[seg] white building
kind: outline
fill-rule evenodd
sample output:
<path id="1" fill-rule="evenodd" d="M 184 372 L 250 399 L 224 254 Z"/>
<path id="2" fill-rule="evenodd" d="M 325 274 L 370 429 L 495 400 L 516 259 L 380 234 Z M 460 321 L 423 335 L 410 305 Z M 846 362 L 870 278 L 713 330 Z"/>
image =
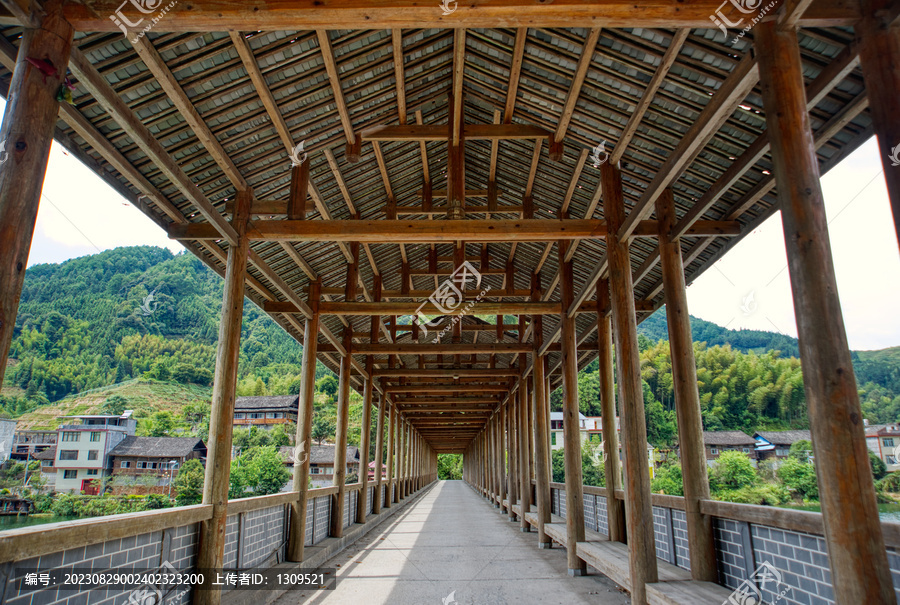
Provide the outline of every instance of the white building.
<path id="1" fill-rule="evenodd" d="M 15 420 L 0 419 L 0 463 L 9 460 L 13 449 L 16 424 Z"/>
<path id="2" fill-rule="evenodd" d="M 61 418 L 71 422 L 59 426 L 56 453 L 54 464 L 56 471 L 56 490 L 62 492 L 72 492 L 99 493 L 99 479 L 107 475 L 110 469 L 109 452 L 129 435 L 134 435 L 136 428 L 136 421 L 132 416 L 132 410 L 126 410 L 121 416 L 104 415 L 69 416 Z"/>
<path id="3" fill-rule="evenodd" d="M 563 449 L 564 442 L 563 417 L 563 412 L 550 412 L 550 438 L 551 450 Z M 587 437 L 587 419 L 583 414 L 579 413 L 579 421 L 581 433 L 581 441 L 583 444 Z"/>

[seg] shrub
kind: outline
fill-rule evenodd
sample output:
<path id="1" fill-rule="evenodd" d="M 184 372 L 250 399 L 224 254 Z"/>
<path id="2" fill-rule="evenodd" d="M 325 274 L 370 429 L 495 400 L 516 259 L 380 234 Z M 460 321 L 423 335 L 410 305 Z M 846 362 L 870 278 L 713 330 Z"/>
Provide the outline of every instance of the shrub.
<path id="1" fill-rule="evenodd" d="M 814 464 L 805 462 L 795 457 L 788 457 L 777 470 L 777 476 L 790 491 L 796 494 L 805 500 L 814 500 L 818 499 L 818 488 Z"/>
<path id="2" fill-rule="evenodd" d="M 710 487 L 713 492 L 728 490 L 736 490 L 753 485 L 757 479 L 757 474 L 748 456 L 738 451 L 724 451 L 709 469 Z"/>
<path id="3" fill-rule="evenodd" d="M 662 466 L 655 471 L 651 484 L 651 488 L 653 492 L 670 495 L 683 496 L 683 480 L 682 469 L 679 464 L 672 464 Z"/>

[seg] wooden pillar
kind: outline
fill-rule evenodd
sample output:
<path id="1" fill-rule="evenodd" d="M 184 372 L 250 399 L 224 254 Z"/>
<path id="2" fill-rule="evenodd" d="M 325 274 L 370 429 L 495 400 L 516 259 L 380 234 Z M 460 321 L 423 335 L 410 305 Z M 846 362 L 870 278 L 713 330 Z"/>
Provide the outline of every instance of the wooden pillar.
<path id="1" fill-rule="evenodd" d="M 518 407 L 515 394 L 511 394 L 507 403 L 507 438 L 508 472 L 507 476 L 508 494 L 508 515 L 510 523 L 516 521 L 517 517 L 512 507 L 518 503 L 518 484 L 519 480 L 518 471 L 518 428 L 517 411 Z"/>
<path id="2" fill-rule="evenodd" d="M 637 336 L 632 273 L 628 241 L 620 241 L 615 235 L 624 219 L 624 202 L 622 194 L 621 174 L 619 168 L 607 162 L 601 165 L 602 186 L 604 194 L 604 207 L 610 234 L 607 239 L 613 319 L 615 327 L 615 348 L 620 399 L 619 406 L 625 468 L 625 505 L 629 547 L 632 602 L 643 604 L 646 600 L 646 583 L 656 582 L 658 577 L 647 453 L 646 426 Z"/>
<path id="3" fill-rule="evenodd" d="M 374 367 L 372 356 L 367 356 L 366 370 L 368 374 L 365 384 L 360 445 L 360 462 L 359 477 L 360 489 L 355 522 L 364 525 L 367 513 L 368 483 L 368 472 L 371 426 L 371 415 L 374 385 L 374 379 L 373 375 Z"/>
<path id="4" fill-rule="evenodd" d="M 535 451 L 534 430 L 534 398 L 533 373 L 526 379 L 526 402 L 527 406 L 526 411 L 526 432 L 528 439 L 528 466 L 529 492 L 532 505 L 534 502 L 533 488 L 531 486 L 535 476 L 535 462 L 534 455 Z"/>
<path id="5" fill-rule="evenodd" d="M 346 482 L 346 471 L 347 463 L 346 458 L 348 426 L 349 422 L 349 409 L 351 366 L 352 327 L 344 327 L 343 345 L 347 352 L 341 359 L 340 367 L 336 430 L 333 478 L 333 485 L 339 488 L 332 498 L 330 537 L 343 537 L 343 509 L 346 496 L 344 489 Z"/>
<path id="6" fill-rule="evenodd" d="M 288 560 L 295 562 L 303 562 L 306 526 L 309 482 L 309 455 L 312 445 L 311 429 L 314 411 L 315 381 L 317 358 L 317 341 L 320 317 L 318 312 L 321 284 L 320 280 L 310 283 L 308 304 L 312 312 L 311 317 L 305 320 L 302 366 L 295 453 L 294 458 L 292 490 L 299 492 L 298 500 L 291 504 L 291 516 L 288 552 Z"/>
<path id="7" fill-rule="evenodd" d="M 366 357 L 366 366 L 367 378 L 365 383 L 360 445 L 360 466 L 359 473 L 360 491 L 355 522 L 364 525 L 367 513 L 368 483 L 368 470 L 370 446 L 372 406 L 374 390 L 374 357 L 370 355 Z M 377 343 L 379 339 L 379 330 L 380 316 L 370 316 L 370 332 L 369 337 L 370 343 Z M 380 275 L 374 275 L 373 300 L 378 303 L 381 299 L 381 279 Z M 380 474 L 379 469 L 380 459 L 376 465 L 376 472 Z"/>
<path id="8" fill-rule="evenodd" d="M 713 522 L 712 518 L 700 512 L 700 501 L 710 499 L 710 494 L 698 387 L 680 241 L 670 239 L 668 234 L 675 227 L 676 219 L 673 191 L 667 187 L 656 201 L 656 209 L 659 231 L 660 261 L 663 279 L 680 449 L 691 572 L 694 580 L 716 582 L 717 573 Z"/>
<path id="9" fill-rule="evenodd" d="M 892 158 L 900 156 L 892 152 L 900 143 L 900 124 L 896 118 L 900 113 L 900 26 L 890 0 L 859 0 L 861 18 L 855 27 L 860 58 L 874 130 L 878 140 L 880 154 L 897 236 L 900 240 L 900 163 L 893 162 Z"/>
<path id="10" fill-rule="evenodd" d="M 9 87 L 9 94 L 0 131 L 0 139 L 5 147 L 0 151 L 7 159 L 0 166 L 0 386 L 3 382 L 29 255 L 52 138 L 57 121 L 58 107 L 57 95 L 66 72 L 74 30 L 62 15 L 62 0 L 49 0 L 43 3 L 44 12 L 39 28 L 23 30 L 15 68 Z M 27 62 L 26 57 L 44 60 L 55 66 L 55 74 L 47 75 Z"/>
<path id="11" fill-rule="evenodd" d="M 545 525 L 551 523 L 551 492 L 550 487 L 551 473 L 549 424 L 550 416 L 548 394 L 546 390 L 545 367 L 544 360 L 539 354 L 543 336 L 542 316 L 534 316 L 533 345 L 532 361 L 534 384 L 534 421 L 536 501 L 538 512 L 538 548 L 552 548 L 552 540 L 545 532 Z M 533 286 L 532 297 L 540 297 L 539 280 L 536 291 Z"/>
<path id="12" fill-rule="evenodd" d="M 577 346 L 574 317 L 569 317 L 568 311 L 574 300 L 574 283 L 572 262 L 564 260 L 571 242 L 561 239 L 557 244 L 560 276 L 561 300 L 561 345 L 564 394 L 563 407 L 566 504 L 567 556 L 569 576 L 580 576 L 586 574 L 586 563 L 577 556 L 576 543 L 585 541 L 580 414 L 578 392 Z"/>
<path id="13" fill-rule="evenodd" d="M 776 30 L 775 23 L 764 22 L 757 25 L 756 50 L 759 58 L 762 92 L 783 223 L 789 269 L 820 496 L 835 596 L 838 603 L 896 603 L 877 507 L 856 383 L 838 296 L 816 154 L 807 111 L 801 59 L 795 31 Z"/>
<path id="14" fill-rule="evenodd" d="M 525 513 L 530 511 L 531 500 L 530 495 L 530 482 L 528 458 L 528 450 L 527 393 L 527 379 L 520 373 L 518 381 L 519 386 L 517 393 L 518 400 L 517 429 L 518 457 L 518 478 L 519 484 L 518 497 L 521 508 L 520 523 L 520 530 L 524 532 L 530 531 L 530 524 L 526 521 Z M 526 354 L 519 354 L 518 359 L 519 371 L 523 373 L 527 357 Z M 520 321 L 520 333 L 523 325 Z"/>
<path id="15" fill-rule="evenodd" d="M 499 406 L 499 416 L 496 424 L 497 440 L 496 457 L 497 455 L 497 479 L 498 491 L 497 496 L 501 514 L 504 513 L 503 502 L 507 497 L 506 470 L 506 433 L 505 429 L 506 423 L 506 411 L 505 406 Z"/>
<path id="16" fill-rule="evenodd" d="M 232 442 L 232 429 L 239 354 L 246 268 L 250 241 L 245 235 L 248 223 L 252 194 L 248 189 L 238 192 L 232 224 L 238 235 L 238 243 L 228 247 L 222 309 L 219 331 L 210 417 L 208 448 L 202 503 L 213 506 L 211 519 L 201 522 L 198 553 L 198 566 L 207 569 L 223 567 Z M 208 584 L 209 589 L 195 591 L 195 602 L 210 605 L 221 602 L 221 590 L 214 589 Z"/>
<path id="17" fill-rule="evenodd" d="M 606 486 L 607 510 L 609 532 L 608 536 L 611 541 L 626 542 L 624 503 L 616 498 L 616 490 L 622 488 L 618 435 L 616 427 L 616 406 L 612 346 L 611 305 L 608 279 L 600 279 L 597 288 L 599 386 L 600 384 L 601 415 Z"/>
<path id="18" fill-rule="evenodd" d="M 376 433 L 375 466 L 375 491 L 373 499 L 373 514 L 380 514 L 383 500 L 381 494 L 383 482 L 382 478 L 383 472 L 383 456 L 384 452 L 383 445 L 384 438 L 385 410 L 386 396 L 380 393 L 379 400 Z"/>
<path id="19" fill-rule="evenodd" d="M 384 504 L 384 508 L 390 508 L 393 502 L 397 501 L 394 494 L 394 487 L 396 484 L 394 477 L 396 451 L 395 446 L 396 420 L 395 407 L 393 403 L 388 402 L 389 411 L 388 434 L 387 465 L 387 485 Z"/>

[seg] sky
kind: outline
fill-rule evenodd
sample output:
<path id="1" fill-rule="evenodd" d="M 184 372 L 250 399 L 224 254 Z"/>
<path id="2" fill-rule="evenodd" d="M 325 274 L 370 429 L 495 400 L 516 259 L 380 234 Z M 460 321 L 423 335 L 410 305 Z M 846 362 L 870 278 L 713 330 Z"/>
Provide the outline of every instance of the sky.
<path id="1" fill-rule="evenodd" d="M 900 345 L 900 314 L 892 313 L 893 301 L 900 300 L 900 256 L 876 142 L 873 138 L 822 178 L 838 285 L 850 347 L 855 350 L 868 350 Z M 121 246 L 148 245 L 167 247 L 175 253 L 184 249 L 179 243 L 169 240 L 157 226 L 54 141 L 52 149 L 28 265 L 61 261 Z M 734 329 L 747 328 L 782 332 L 791 336 L 797 336 L 780 216 L 777 212 L 688 287 L 688 302 L 691 315 Z"/>

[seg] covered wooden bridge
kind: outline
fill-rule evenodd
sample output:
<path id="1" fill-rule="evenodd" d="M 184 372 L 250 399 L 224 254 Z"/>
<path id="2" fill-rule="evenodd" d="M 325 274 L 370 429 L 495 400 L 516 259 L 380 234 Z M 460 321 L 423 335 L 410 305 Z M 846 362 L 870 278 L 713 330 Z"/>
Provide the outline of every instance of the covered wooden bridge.
<path id="1" fill-rule="evenodd" d="M 774 530 L 811 539 L 820 546 L 821 593 L 791 602 L 894 603 L 900 533 L 879 522 L 858 397 L 835 282 L 819 177 L 873 135 L 878 135 L 895 221 L 900 215 L 900 168 L 891 165 L 891 148 L 900 142 L 900 5 L 886 0 L 680 0 L 446 1 L 130 0 L 0 0 L 0 89 L 9 98 L 0 133 L 5 160 L 0 166 L 0 379 L 6 363 L 52 137 L 225 279 L 203 504 L 189 508 L 0 533 L 0 559 L 6 571 L 42 561 L 93 561 L 91 553 L 158 543 L 146 562 L 201 569 L 314 563 L 436 479 L 436 454 L 464 453 L 466 482 L 537 535 L 537 545 L 566 544 L 569 575 L 582 575 L 588 563 L 629 587 L 633 603 L 701 602 L 750 581 Z M 823 513 L 789 513 L 710 501 L 685 286 L 778 209 L 783 219 Z M 228 503 L 231 430 L 243 300 L 248 296 L 305 347 L 297 442 L 309 444 L 316 360 L 340 374 L 335 487 L 307 490 L 308 460 L 298 457 L 291 493 Z M 637 322 L 664 304 L 668 309 L 685 498 L 651 496 L 636 331 Z M 615 411 L 622 419 L 623 470 L 617 456 L 605 456 L 608 489 L 582 487 L 576 371 L 599 356 L 605 447 L 616 453 Z M 387 454 L 388 478 L 344 485 L 350 388 L 364 393 L 363 453 L 373 421 L 378 425 L 375 459 Z M 566 484 L 550 484 L 547 394 L 560 383 L 565 389 Z M 178 599 L 217 604 L 223 592 L 196 590 Z"/>

